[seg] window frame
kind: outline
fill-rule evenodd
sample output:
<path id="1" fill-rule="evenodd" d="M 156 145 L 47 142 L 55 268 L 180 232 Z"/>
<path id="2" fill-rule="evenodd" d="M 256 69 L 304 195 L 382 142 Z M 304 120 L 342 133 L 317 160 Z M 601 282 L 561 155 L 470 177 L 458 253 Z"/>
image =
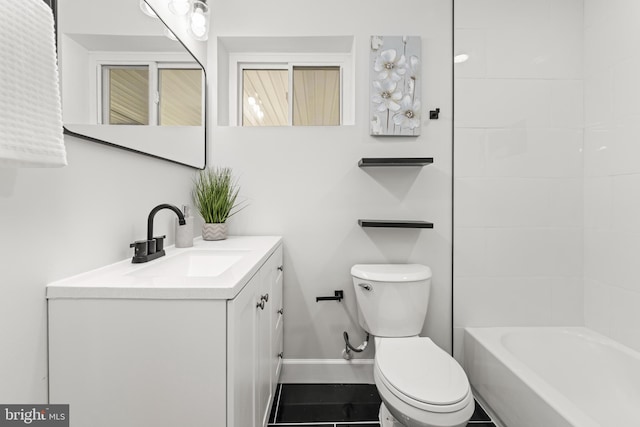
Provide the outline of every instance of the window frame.
<path id="1" fill-rule="evenodd" d="M 234 53 L 229 55 L 229 124 L 233 126 L 244 127 L 242 123 L 243 73 L 244 69 L 288 69 L 288 111 L 287 126 L 293 126 L 293 67 L 339 67 L 340 73 L 340 122 L 338 127 L 354 123 L 354 99 L 349 94 L 353 93 L 352 64 L 352 53 Z M 295 127 L 308 127 L 299 125 Z"/>
<path id="2" fill-rule="evenodd" d="M 201 116 L 201 127 L 205 124 L 206 80 L 204 71 L 198 62 L 194 61 L 190 55 L 181 53 L 155 52 L 95 52 L 90 54 L 89 67 L 94 71 L 95 79 L 90 80 L 89 95 L 91 99 L 90 106 L 90 116 L 95 120 L 95 124 L 108 125 L 108 123 L 104 123 L 104 111 L 107 101 L 104 97 L 103 92 L 105 90 L 103 70 L 103 66 L 122 67 L 130 66 L 135 67 L 145 66 L 149 67 L 149 122 L 148 126 L 159 126 L 159 105 L 160 101 L 159 84 L 159 69 L 197 69 L 202 71 Z"/>

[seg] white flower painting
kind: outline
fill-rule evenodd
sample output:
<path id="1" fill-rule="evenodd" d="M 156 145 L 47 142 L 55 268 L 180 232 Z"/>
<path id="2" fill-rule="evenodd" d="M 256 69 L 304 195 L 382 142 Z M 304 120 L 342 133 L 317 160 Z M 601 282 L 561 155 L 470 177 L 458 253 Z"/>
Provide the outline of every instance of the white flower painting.
<path id="1" fill-rule="evenodd" d="M 370 135 L 419 136 L 421 127 L 420 73 L 421 67 L 421 37 L 407 36 L 371 36 L 370 65 Z"/>

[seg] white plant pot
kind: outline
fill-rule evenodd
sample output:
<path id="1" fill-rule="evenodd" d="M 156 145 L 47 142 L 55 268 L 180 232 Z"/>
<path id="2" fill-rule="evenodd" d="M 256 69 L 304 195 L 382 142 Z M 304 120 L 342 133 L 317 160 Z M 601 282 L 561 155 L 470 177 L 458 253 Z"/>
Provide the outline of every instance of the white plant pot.
<path id="1" fill-rule="evenodd" d="M 203 223 L 202 235 L 203 239 L 209 241 L 223 240 L 227 238 L 228 227 L 226 223 Z"/>

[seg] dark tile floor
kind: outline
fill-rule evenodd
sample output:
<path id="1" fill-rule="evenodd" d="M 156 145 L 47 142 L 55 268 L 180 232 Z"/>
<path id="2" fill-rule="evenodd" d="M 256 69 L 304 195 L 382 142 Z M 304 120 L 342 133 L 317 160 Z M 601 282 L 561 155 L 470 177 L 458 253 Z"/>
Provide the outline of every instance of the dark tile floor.
<path id="1" fill-rule="evenodd" d="M 378 413 L 381 401 L 374 384 L 280 384 L 277 389 L 269 420 L 269 426 L 275 426 L 292 425 L 302 427 L 379 427 L 378 418 Z M 467 427 L 495 427 L 490 418 L 476 401 L 476 409 Z"/>

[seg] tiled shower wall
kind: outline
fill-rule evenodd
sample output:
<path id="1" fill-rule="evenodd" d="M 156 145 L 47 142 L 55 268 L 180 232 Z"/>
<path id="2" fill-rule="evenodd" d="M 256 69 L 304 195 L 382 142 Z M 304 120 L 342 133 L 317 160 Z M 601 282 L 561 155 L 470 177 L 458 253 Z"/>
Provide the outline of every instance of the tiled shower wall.
<path id="1" fill-rule="evenodd" d="M 466 326 L 526 326 L 581 325 L 583 321 L 583 159 L 583 0 L 455 0 L 454 54 L 468 54 L 469 60 L 455 65 L 454 194 L 454 322 L 457 352 L 462 328 Z"/>
<path id="2" fill-rule="evenodd" d="M 585 0 L 585 158 L 584 181 L 585 188 L 584 237 L 585 319 L 586 325 L 640 351 L 640 283 L 638 266 L 640 261 L 640 58 L 637 54 L 640 50 L 640 3 L 636 0 Z"/>

